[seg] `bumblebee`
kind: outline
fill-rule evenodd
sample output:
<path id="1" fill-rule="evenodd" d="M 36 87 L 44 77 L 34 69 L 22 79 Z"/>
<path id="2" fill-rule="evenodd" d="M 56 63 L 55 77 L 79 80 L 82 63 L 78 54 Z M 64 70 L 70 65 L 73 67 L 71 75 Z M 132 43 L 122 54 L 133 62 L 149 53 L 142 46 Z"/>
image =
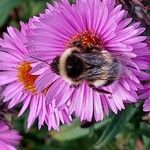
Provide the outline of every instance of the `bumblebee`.
<path id="1" fill-rule="evenodd" d="M 85 49 L 79 46 L 79 43 L 76 43 L 76 45 L 70 48 L 66 49 L 62 55 L 57 57 L 53 59 L 52 63 L 50 64 L 51 68 L 52 71 L 58 75 L 60 75 L 63 79 L 69 83 L 74 87 L 78 87 L 83 81 L 86 81 L 90 87 L 97 91 L 101 93 L 110 94 L 112 94 L 109 92 L 99 88 L 103 86 L 107 86 L 111 84 L 118 78 L 120 65 L 116 58 L 113 56 L 107 51 L 94 46 Z"/>

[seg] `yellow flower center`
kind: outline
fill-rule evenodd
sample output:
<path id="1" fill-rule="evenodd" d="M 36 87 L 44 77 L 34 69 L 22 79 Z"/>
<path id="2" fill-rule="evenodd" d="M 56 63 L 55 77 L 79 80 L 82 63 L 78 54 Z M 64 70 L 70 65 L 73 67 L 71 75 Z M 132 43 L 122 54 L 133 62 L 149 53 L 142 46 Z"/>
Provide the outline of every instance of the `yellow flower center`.
<path id="1" fill-rule="evenodd" d="M 85 32 L 80 33 L 71 38 L 69 41 L 68 47 L 73 46 L 73 44 L 75 41 L 80 42 L 83 48 L 89 48 L 94 46 L 95 47 L 102 47 L 103 44 L 102 43 L 99 37 L 95 34 L 89 31 L 85 31 Z"/>
<path id="2" fill-rule="evenodd" d="M 25 90 L 29 91 L 33 93 L 37 92 L 36 91 L 36 88 L 34 84 L 35 80 L 37 79 L 38 75 L 31 75 L 30 72 L 32 68 L 30 64 L 31 63 L 25 62 L 24 62 L 20 64 L 18 68 L 18 78 L 21 83 L 22 81 L 22 83 L 24 86 Z"/>

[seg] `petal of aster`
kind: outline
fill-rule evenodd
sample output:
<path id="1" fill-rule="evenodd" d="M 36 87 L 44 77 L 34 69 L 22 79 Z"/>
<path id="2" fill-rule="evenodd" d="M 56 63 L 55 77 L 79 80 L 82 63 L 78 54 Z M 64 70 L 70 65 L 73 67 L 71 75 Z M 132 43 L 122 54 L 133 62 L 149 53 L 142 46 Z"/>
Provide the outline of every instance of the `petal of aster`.
<path id="1" fill-rule="evenodd" d="M 65 10 L 65 13 L 62 14 L 63 18 L 64 16 L 67 23 L 68 21 L 72 27 L 73 30 L 76 31 L 82 31 L 84 28 L 84 24 L 81 24 L 80 26 L 79 21 L 80 23 L 79 19 L 81 19 L 80 14 L 80 12 L 76 11 L 77 12 L 73 11 L 78 7 L 75 5 L 71 6 L 75 9 L 70 9 L 70 8 Z M 69 15 L 66 15 L 67 14 Z"/>
<path id="2" fill-rule="evenodd" d="M 107 0 L 102 0 L 102 2 L 105 6 L 106 4 L 110 10 L 113 10 L 116 4 L 115 0 L 109 0 L 105 1 Z"/>
<path id="3" fill-rule="evenodd" d="M 140 90 L 140 88 L 139 84 L 136 84 L 129 79 L 126 79 L 127 83 L 129 83 L 130 87 L 133 87 L 131 88 L 135 91 L 137 91 L 139 87 Z M 126 88 L 129 92 L 131 89 L 129 90 Z"/>
<path id="4" fill-rule="evenodd" d="M 134 25 L 133 26 L 136 28 L 140 27 L 141 23 L 142 22 L 136 22 L 132 24 Z"/>
<path id="5" fill-rule="evenodd" d="M 106 101 L 109 105 L 109 106 L 114 113 L 117 114 L 118 111 L 116 105 L 115 104 L 115 100 L 112 98 L 111 100 L 108 96 L 104 95 L 106 96 L 102 96 L 100 97 L 104 100 L 102 101 Z"/>
<path id="6" fill-rule="evenodd" d="M 5 123 L 1 121 L 0 126 L 0 130 L 2 131 L 9 130 L 9 129 L 8 125 L 7 127 Z"/>
<path id="7" fill-rule="evenodd" d="M 40 112 L 42 109 L 42 101 L 46 102 L 45 101 L 45 95 L 44 94 L 40 94 L 39 97 L 38 102 L 37 106 L 38 105 L 35 116 L 38 117 L 40 113 Z"/>
<path id="8" fill-rule="evenodd" d="M 44 77 L 43 80 L 43 82 L 41 82 L 42 80 L 42 78 L 40 82 L 38 82 L 37 86 L 38 86 L 37 90 L 40 92 L 41 92 L 47 88 L 49 87 L 47 86 L 49 86 L 54 82 L 56 81 L 58 77 L 54 76 L 50 76 L 50 74 L 47 78 L 47 79 L 46 81 Z"/>
<path id="9" fill-rule="evenodd" d="M 30 72 L 31 74 L 36 75 L 37 74 L 38 76 L 38 73 L 34 74 L 36 72 L 42 69 L 42 68 L 46 68 L 47 66 L 48 65 L 44 63 L 41 63 L 37 64 L 35 67 L 34 65 Z M 45 70 L 44 69 L 44 71 L 45 71 Z"/>
<path id="10" fill-rule="evenodd" d="M 11 150 L 16 150 L 15 145 L 16 147 L 19 143 L 21 139 L 21 137 L 17 131 L 13 129 L 10 128 L 7 124 L 2 121 L 0 121 L 0 146 L 2 150 L 9 150 L 13 149 Z"/>
<path id="11" fill-rule="evenodd" d="M 146 38 L 145 36 L 138 36 L 140 37 L 136 37 L 125 40 L 124 43 L 129 44 L 133 44 L 144 41 Z"/>
<path id="12" fill-rule="evenodd" d="M 42 104 L 41 110 L 39 114 L 38 119 L 39 120 L 38 124 L 39 130 L 43 124 L 45 120 L 46 112 L 46 104 L 45 106 L 46 102 L 46 97 L 45 99 L 43 95 L 43 98 L 41 95 L 42 102 L 41 106 Z"/>
<path id="13" fill-rule="evenodd" d="M 79 89 L 80 93 L 78 99 L 77 98 L 76 112 L 75 113 L 77 117 L 78 115 L 78 118 L 81 114 L 83 108 L 84 110 L 84 104 L 83 106 L 84 100 L 84 96 L 85 84 L 84 84 L 80 86 Z"/>
<path id="14" fill-rule="evenodd" d="M 132 19 L 133 18 L 126 18 L 122 20 L 121 20 L 117 29 L 119 31 L 123 29 L 129 25 L 131 23 Z"/>
<path id="15" fill-rule="evenodd" d="M 102 12 L 102 9 L 99 9 L 99 7 L 96 3 L 95 1 L 94 4 L 93 9 L 94 7 L 93 12 L 93 16 L 95 17 L 95 21 L 93 21 L 93 24 L 91 28 L 94 29 L 95 29 L 96 32 L 98 32 L 98 28 L 100 23 L 101 15 L 103 13 L 99 13 Z M 100 11 L 97 11 L 98 10 Z"/>
<path id="16" fill-rule="evenodd" d="M 30 109 L 28 119 L 27 123 L 28 121 L 28 127 L 27 125 L 28 129 L 29 129 L 33 123 L 36 117 L 37 117 L 36 114 L 38 107 L 39 95 L 34 95 L 34 97 L 33 97 L 31 102 L 30 105 Z"/>
<path id="17" fill-rule="evenodd" d="M 150 54 L 149 48 L 148 47 L 144 47 L 144 48 L 140 46 L 140 44 L 135 45 L 137 46 L 134 45 L 135 50 L 136 49 L 135 53 L 137 53 L 138 55 L 138 57 L 145 56 L 149 56 Z M 144 46 L 144 43 L 143 44 Z M 140 54 L 138 54 L 138 53 L 139 53 Z"/>
<path id="18" fill-rule="evenodd" d="M 59 110 L 55 109 L 55 112 L 53 116 L 52 117 L 52 125 L 54 129 L 59 130 L 60 121 L 58 111 Z"/>
<path id="19" fill-rule="evenodd" d="M 27 53 L 26 47 L 25 49 L 24 43 L 28 42 L 27 41 L 26 38 L 23 38 L 24 42 L 23 40 L 22 42 L 20 37 L 23 37 L 23 33 L 22 35 L 17 29 L 11 27 L 10 26 L 7 30 L 10 36 L 10 41 L 14 48 L 15 48 L 21 52 L 25 53 L 26 51 Z"/>
<path id="20" fill-rule="evenodd" d="M 4 95 L 5 97 L 3 101 L 6 102 L 10 100 L 12 98 L 17 94 L 21 92 L 22 92 L 23 88 L 24 87 L 20 84 L 19 83 L 17 87 L 13 87 L 15 88 L 11 91 L 12 92 L 6 95 Z"/>
<path id="21" fill-rule="evenodd" d="M 0 70 L 2 70 L 15 71 L 16 69 L 16 64 L 11 63 L 7 62 L 8 63 L 2 62 L 0 62 Z"/>
<path id="22" fill-rule="evenodd" d="M 122 85 L 126 88 L 126 90 L 130 91 L 131 88 L 130 87 L 126 80 L 122 80 L 120 81 Z"/>
<path id="23" fill-rule="evenodd" d="M 50 131 L 53 127 L 53 129 L 58 130 L 59 122 L 58 113 L 58 109 L 53 107 L 51 104 L 50 104 L 48 108 L 47 107 L 48 110 L 47 111 L 48 113 L 46 115 L 48 128 Z"/>
<path id="24" fill-rule="evenodd" d="M 143 110 L 147 112 L 149 112 L 150 110 L 150 98 L 146 100 L 143 106 Z"/>
<path id="25" fill-rule="evenodd" d="M 118 14 L 117 12 L 117 23 L 119 23 L 122 19 L 122 18 L 126 16 L 127 12 L 126 14 L 125 10 L 121 10 Z"/>
<path id="26" fill-rule="evenodd" d="M 12 77 L 8 75 L 9 76 L 0 76 L 0 83 L 1 87 L 3 85 L 9 84 L 15 81 L 16 81 L 16 76 L 12 75 Z"/>
<path id="27" fill-rule="evenodd" d="M 120 110 L 125 109 L 122 98 L 117 94 L 115 92 L 112 96 L 112 97 L 114 100 L 115 104 L 119 111 Z"/>
<path id="28" fill-rule="evenodd" d="M 143 33 L 145 33 L 143 32 L 147 29 L 141 27 L 136 29 L 139 31 L 137 32 L 136 36 L 141 35 Z"/>
<path id="29" fill-rule="evenodd" d="M 20 117 L 25 111 L 28 107 L 32 98 L 32 95 L 26 95 L 26 97 L 25 97 L 23 102 L 23 106 L 20 111 L 18 115 Z"/>
<path id="30" fill-rule="evenodd" d="M 14 91 L 11 89 L 15 88 L 13 87 L 18 88 L 21 84 L 17 82 L 13 82 L 13 83 L 8 85 L 4 91 L 2 92 L 2 96 L 6 96 L 10 94 L 12 93 L 10 92 Z"/>
<path id="31" fill-rule="evenodd" d="M 122 99 L 122 100 L 126 101 L 127 100 L 132 102 L 136 102 L 138 98 L 137 94 L 132 90 L 128 91 L 120 84 L 116 85 L 118 86 L 118 88 L 116 92 L 117 92 Z"/>
<path id="32" fill-rule="evenodd" d="M 17 57 L 13 59 L 16 59 L 17 58 L 17 60 L 15 61 L 14 62 L 14 63 L 18 62 L 18 60 L 18 59 L 21 60 L 23 59 L 24 54 L 21 53 L 17 51 L 14 50 L 16 49 L 11 49 L 6 46 L 6 48 L 2 47 L 1 46 L 0 51 L 6 54 L 8 53 L 15 57 Z M 11 59 L 9 61 L 13 62 L 11 60 Z"/>
<path id="33" fill-rule="evenodd" d="M 19 58 L 12 54 L 0 51 L 0 60 L 2 61 L 9 62 L 13 62 L 11 63 L 16 62 L 20 62 L 20 58 Z"/>
<path id="34" fill-rule="evenodd" d="M 66 107 L 61 111 L 59 111 L 59 117 L 62 123 L 65 124 L 63 123 L 70 124 L 70 121 L 72 121 L 72 117 L 71 116 L 68 112 L 68 107 Z"/>
<path id="35" fill-rule="evenodd" d="M 22 101 L 24 100 L 22 98 L 21 100 L 23 93 L 21 92 L 17 94 L 12 98 L 12 99 L 9 104 L 8 107 L 10 109 L 16 105 L 17 104 L 21 102 Z"/>
<path id="36" fill-rule="evenodd" d="M 61 91 L 57 97 L 56 96 L 56 101 L 57 107 L 60 107 L 68 101 L 72 94 L 74 90 L 74 89 L 69 87 L 71 86 L 67 84 L 65 84 L 65 86 L 62 92 Z M 67 94 L 62 94 L 65 93 Z"/>
<path id="37" fill-rule="evenodd" d="M 94 105 L 94 116 L 96 121 L 98 122 L 99 120 L 103 120 L 104 116 L 103 108 L 102 105 L 100 97 L 98 93 L 97 92 L 93 92 L 93 97 L 94 97 L 93 101 Z"/>
<path id="38" fill-rule="evenodd" d="M 104 7 L 101 7 L 103 11 L 104 12 L 105 12 L 102 16 L 101 14 L 101 19 L 99 23 L 99 27 L 97 32 L 100 33 L 101 33 L 102 30 L 106 22 L 108 15 L 108 9 L 105 5 Z"/>
<path id="39" fill-rule="evenodd" d="M 83 115 L 82 117 L 81 115 L 81 120 L 84 119 L 82 120 L 87 119 L 87 121 L 91 121 L 93 116 L 93 91 L 90 87 L 89 89 L 89 86 L 86 85 L 85 90 L 86 90 L 85 97 L 85 111 Z"/>
<path id="40" fill-rule="evenodd" d="M 113 37 L 113 42 L 118 42 L 123 41 L 131 37 L 135 36 L 138 32 L 138 30 L 134 30 L 134 28 L 135 27 L 132 26 L 128 27 L 124 29 L 117 33 L 120 35 L 118 36 L 114 38 Z M 132 32 L 131 33 L 131 31 L 132 31 Z"/>
<path id="41" fill-rule="evenodd" d="M 60 78 L 56 80 L 56 83 L 55 81 L 49 89 L 47 93 L 47 99 L 50 103 L 62 90 L 64 93 L 63 88 L 65 91 L 65 88 L 64 88 L 66 84 L 61 78 Z"/>
<path id="42" fill-rule="evenodd" d="M 60 77 L 58 76 L 57 76 L 52 73 L 51 73 L 50 69 L 48 69 L 40 76 L 39 76 L 35 82 L 36 86 L 37 86 L 37 90 L 40 92 L 41 92 L 46 88 L 47 88 L 48 85 L 50 85 Z"/>
<path id="43" fill-rule="evenodd" d="M 143 111 L 148 112 L 150 112 L 150 86 L 149 82 L 144 85 L 144 90 L 143 88 L 140 92 L 140 94 L 139 98 L 144 100 Z M 150 76 L 149 77 L 150 79 Z"/>
<path id="44" fill-rule="evenodd" d="M 53 25 L 53 29 L 48 28 L 49 32 L 53 34 L 53 36 L 52 34 L 53 38 L 55 37 L 58 41 L 60 45 L 66 38 L 67 40 L 67 37 L 71 37 L 71 34 L 72 36 L 75 32 L 75 28 L 74 30 L 73 27 L 70 27 L 72 26 L 65 21 L 67 20 L 65 20 L 61 18 L 60 17 L 59 23 L 60 21 L 63 25 L 64 29 L 62 32 L 61 27 L 61 25 L 56 26 L 55 27 L 54 22 L 58 24 L 58 20 L 56 18 L 55 16 L 52 21 L 51 19 L 51 22 L 45 19 L 42 19 L 43 22 L 48 25 L 48 24 L 52 24 Z M 47 41 L 51 41 L 55 43 L 57 42 L 51 39 L 47 39 Z M 67 32 L 67 28 L 69 29 Z M 66 13 L 66 11 L 63 12 Z M 63 13 L 62 14 L 63 16 Z M 60 36 L 57 36 L 58 35 Z"/>
<path id="45" fill-rule="evenodd" d="M 14 130 L 9 130 L 11 131 L 5 131 L 1 132 L 0 137 L 0 139 L 3 139 L 3 141 L 9 144 L 18 144 L 19 141 L 18 141 L 20 138 L 20 136 L 16 134 L 18 133 Z"/>
<path id="46" fill-rule="evenodd" d="M 0 141 L 0 145 L 3 150 L 15 150 L 17 149 L 12 146 L 8 144 L 3 142 L 4 141 Z"/>
<path id="47" fill-rule="evenodd" d="M 144 89 L 143 93 L 139 96 L 139 99 L 147 99 L 148 95 L 147 96 L 147 91 L 146 93 Z"/>
<path id="48" fill-rule="evenodd" d="M 69 114 L 72 114 L 76 109 L 77 101 L 78 103 L 78 98 L 80 93 L 79 89 L 78 89 L 74 90 L 74 91 L 70 99 L 71 101 L 71 103 L 69 109 Z"/>
<path id="49" fill-rule="evenodd" d="M 107 114 L 105 115 L 109 115 L 109 105 L 107 101 L 107 100 L 104 95 L 101 95 L 101 98 L 100 96 L 102 104 L 104 112 Z"/>

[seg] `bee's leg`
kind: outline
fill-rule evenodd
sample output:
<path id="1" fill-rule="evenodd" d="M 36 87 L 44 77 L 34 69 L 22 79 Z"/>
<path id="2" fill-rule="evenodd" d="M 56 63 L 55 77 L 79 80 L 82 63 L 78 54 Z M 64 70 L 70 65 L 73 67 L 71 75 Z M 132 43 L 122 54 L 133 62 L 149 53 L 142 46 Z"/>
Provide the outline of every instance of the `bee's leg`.
<path id="1" fill-rule="evenodd" d="M 72 84 L 71 83 L 70 88 L 77 88 L 75 89 L 79 88 L 80 84 Z"/>
<path id="2" fill-rule="evenodd" d="M 95 86 L 91 85 L 88 86 L 90 87 L 94 90 L 100 93 L 108 94 L 112 94 L 112 93 L 103 89 L 96 88 Z"/>
<path id="3" fill-rule="evenodd" d="M 81 124 L 82 122 L 81 127 L 82 128 L 88 128 L 96 123 L 96 121 L 94 120 L 90 121 L 91 122 L 87 121 L 82 121 Z"/>
<path id="4" fill-rule="evenodd" d="M 110 92 L 102 89 L 96 88 L 92 89 L 100 93 L 109 94 L 113 94 Z"/>

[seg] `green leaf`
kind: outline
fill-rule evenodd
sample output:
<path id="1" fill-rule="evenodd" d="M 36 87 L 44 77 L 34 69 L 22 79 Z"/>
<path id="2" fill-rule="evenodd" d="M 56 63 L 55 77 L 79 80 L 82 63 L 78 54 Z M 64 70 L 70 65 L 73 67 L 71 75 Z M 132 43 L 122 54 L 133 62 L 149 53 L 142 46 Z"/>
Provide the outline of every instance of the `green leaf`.
<path id="1" fill-rule="evenodd" d="M 136 148 L 136 139 L 137 141 L 136 136 L 135 138 L 131 138 L 129 142 L 129 149 L 131 150 L 135 150 Z"/>
<path id="2" fill-rule="evenodd" d="M 50 134 L 53 138 L 59 141 L 66 141 L 76 139 L 79 137 L 82 137 L 88 134 L 89 133 L 89 129 L 87 128 L 83 128 L 85 129 L 80 128 L 80 124 L 78 120 L 76 120 L 76 122 L 75 120 L 71 126 L 67 126 L 65 125 L 61 126 L 60 130 L 59 132 L 55 131 L 51 131 Z"/>
<path id="3" fill-rule="evenodd" d="M 132 106 L 128 106 L 130 107 L 126 108 L 126 110 L 121 112 L 117 115 L 114 115 L 110 123 L 109 125 L 108 123 L 108 125 L 104 131 L 102 135 L 95 145 L 93 146 L 97 149 L 99 149 L 103 147 L 117 135 L 125 126 L 133 116 L 136 113 L 137 109 L 138 108 L 133 108 Z"/>
<path id="4" fill-rule="evenodd" d="M 142 136 L 142 137 L 144 144 L 144 150 L 149 150 L 150 146 L 150 138 L 146 137 L 147 136 Z"/>
<path id="5" fill-rule="evenodd" d="M 22 0 L 0 0 L 0 27 L 3 25 L 10 14 L 13 8 L 21 4 L 22 2 Z"/>
<path id="6" fill-rule="evenodd" d="M 147 136 L 149 139 L 150 137 L 150 124 L 146 122 L 141 122 L 140 127 L 139 134 Z"/>
<path id="7" fill-rule="evenodd" d="M 59 132 L 57 131 L 51 131 L 50 134 L 53 138 L 59 141 L 68 141 L 73 140 L 84 137 L 84 136 L 88 136 L 90 132 L 90 128 L 81 128 L 80 125 L 80 121 L 76 120 L 69 126 L 65 125 L 64 125 L 60 127 L 60 131 Z M 94 125 L 93 128 L 95 130 L 97 130 L 101 128 L 107 124 L 110 120 L 108 117 L 107 119 L 106 119 L 103 121 Z"/>

